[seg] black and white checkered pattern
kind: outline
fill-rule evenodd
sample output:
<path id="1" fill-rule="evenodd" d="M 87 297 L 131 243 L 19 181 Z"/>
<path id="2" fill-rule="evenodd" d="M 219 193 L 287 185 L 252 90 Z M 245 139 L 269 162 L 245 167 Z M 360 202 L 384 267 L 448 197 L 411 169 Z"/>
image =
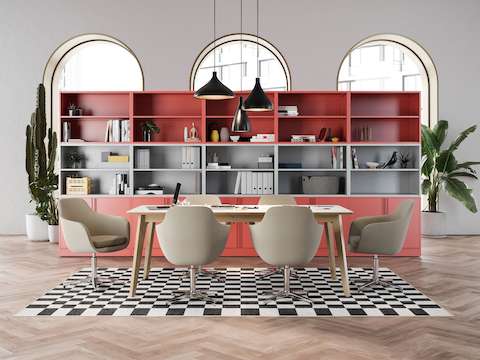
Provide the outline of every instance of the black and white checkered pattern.
<path id="1" fill-rule="evenodd" d="M 60 285 L 51 290 L 16 315 L 23 316 L 47 315 L 54 316 L 95 316 L 99 315 L 122 316 L 262 316 L 272 317 L 285 316 L 315 317 L 324 316 L 450 316 L 448 312 L 410 285 L 387 268 L 380 268 L 381 277 L 401 287 L 403 291 L 394 289 L 377 287 L 360 292 L 352 285 L 352 297 L 344 297 L 340 280 L 332 281 L 328 269 L 316 268 L 306 268 L 296 269 L 297 279 L 291 278 L 291 291 L 304 291 L 313 302 L 313 306 L 301 301 L 285 299 L 264 303 L 262 293 L 282 289 L 283 277 L 279 274 L 263 279 L 259 279 L 259 274 L 266 269 L 258 268 L 237 268 L 215 269 L 223 273 L 225 282 L 201 276 L 198 277 L 197 286 L 199 290 L 215 292 L 218 304 L 210 304 L 197 300 L 183 301 L 168 305 L 174 291 L 187 290 L 189 286 L 188 278 L 184 277 L 185 269 L 177 268 L 152 268 L 149 279 L 140 281 L 135 298 L 129 298 L 128 293 L 131 270 L 127 268 L 105 268 L 97 270 L 99 275 L 124 282 L 94 289 L 85 283 L 66 288 Z M 371 269 L 361 268 L 349 268 L 350 281 L 371 278 Z M 88 275 L 90 269 L 83 269 L 66 280 L 74 280 Z"/>

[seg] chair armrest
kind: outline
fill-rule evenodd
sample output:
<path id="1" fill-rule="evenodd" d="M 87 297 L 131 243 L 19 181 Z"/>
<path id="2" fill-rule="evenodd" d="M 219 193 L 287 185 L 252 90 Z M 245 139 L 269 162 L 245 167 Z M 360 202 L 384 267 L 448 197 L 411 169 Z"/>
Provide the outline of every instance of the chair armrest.
<path id="1" fill-rule="evenodd" d="M 375 223 L 379 223 L 391 221 L 393 220 L 391 215 L 383 215 L 381 216 L 371 216 L 363 217 L 353 221 L 351 224 L 350 229 L 349 235 L 352 236 L 357 236 L 361 235 L 362 230 L 368 225 Z"/>
<path id="2" fill-rule="evenodd" d="M 95 213 L 94 223 L 90 225 L 90 230 L 93 235 L 115 235 L 125 237 L 130 240 L 130 225 L 127 219 L 123 217 L 119 216 L 109 215 L 105 214 Z"/>
<path id="3" fill-rule="evenodd" d="M 400 220 L 371 223 L 364 227 L 361 232 L 361 239 L 357 249 L 358 252 L 376 254 L 392 255 L 397 253 L 402 249 L 408 228 L 404 228 L 404 222 Z"/>
<path id="4" fill-rule="evenodd" d="M 89 231 L 83 223 L 65 219 L 60 218 L 61 227 L 67 247 L 73 252 L 95 252 L 95 249 L 91 240 Z"/>

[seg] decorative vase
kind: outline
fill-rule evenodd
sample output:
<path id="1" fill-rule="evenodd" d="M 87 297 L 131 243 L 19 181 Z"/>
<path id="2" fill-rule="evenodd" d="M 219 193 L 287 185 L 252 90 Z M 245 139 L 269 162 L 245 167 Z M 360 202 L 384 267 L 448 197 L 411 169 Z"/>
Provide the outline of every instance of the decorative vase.
<path id="1" fill-rule="evenodd" d="M 143 130 L 143 142 L 151 142 L 151 131 L 147 130 Z"/>
<path id="2" fill-rule="evenodd" d="M 41 220 L 37 214 L 26 214 L 26 232 L 28 240 L 33 241 L 48 241 L 48 225 L 46 221 Z"/>
<path id="3" fill-rule="evenodd" d="M 48 238 L 50 243 L 58 243 L 59 241 L 59 226 L 57 225 L 48 225 Z"/>
<path id="4" fill-rule="evenodd" d="M 220 135 L 219 134 L 218 130 L 215 129 L 211 131 L 210 140 L 213 142 L 219 142 Z"/>
<path id="5" fill-rule="evenodd" d="M 435 212 L 421 211 L 422 223 L 422 235 L 429 237 L 441 238 L 446 236 L 446 213 L 440 212 Z"/>
<path id="6" fill-rule="evenodd" d="M 221 142 L 228 142 L 229 140 L 229 131 L 227 127 L 222 127 L 220 131 L 220 138 Z"/>

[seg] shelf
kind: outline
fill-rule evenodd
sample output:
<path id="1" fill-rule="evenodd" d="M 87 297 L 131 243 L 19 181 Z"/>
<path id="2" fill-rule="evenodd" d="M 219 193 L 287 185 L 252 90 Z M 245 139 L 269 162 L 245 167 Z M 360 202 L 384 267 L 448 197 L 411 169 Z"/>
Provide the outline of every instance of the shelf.
<path id="1" fill-rule="evenodd" d="M 130 194 L 124 195 L 118 195 L 102 194 L 98 194 L 78 195 L 73 195 L 61 194 L 60 197 L 65 198 L 122 198 L 134 196 Z"/>
<path id="2" fill-rule="evenodd" d="M 419 170 L 420 169 L 412 168 L 396 168 L 388 169 L 390 168 L 382 169 L 381 168 L 375 169 L 362 168 L 360 169 L 351 169 L 352 172 L 418 172 Z"/>
<path id="3" fill-rule="evenodd" d="M 67 120 L 72 119 L 72 120 L 79 119 L 84 119 L 89 120 L 87 119 L 96 120 L 101 120 L 120 119 L 125 120 L 129 119 L 129 115 L 125 115 L 121 116 L 115 115 L 108 116 L 104 115 L 82 115 L 80 116 L 61 116 L 62 121 L 63 120 Z"/>
<path id="4" fill-rule="evenodd" d="M 406 142 L 408 141 L 402 142 L 371 142 L 365 141 L 363 142 L 351 142 L 350 145 L 353 146 L 419 146 L 422 145 L 418 142 Z"/>
<path id="5" fill-rule="evenodd" d="M 206 143 L 200 142 L 150 142 L 137 142 L 139 141 L 131 143 L 134 146 L 144 146 L 142 147 L 149 146 L 198 146 L 203 145 Z"/>
<path id="6" fill-rule="evenodd" d="M 113 143 L 103 142 L 90 142 L 84 141 L 86 142 L 61 142 L 60 145 L 66 147 L 71 146 L 75 147 L 84 146 L 98 146 L 113 147 L 111 146 L 125 147 L 131 145 L 131 143 L 127 142 L 120 143 L 120 142 Z"/>
<path id="7" fill-rule="evenodd" d="M 275 142 L 254 142 L 240 141 L 238 142 L 207 142 L 206 145 L 209 146 L 239 146 L 237 145 L 244 146 L 252 145 L 261 146 L 272 146 L 276 144 Z"/>
<path id="8" fill-rule="evenodd" d="M 127 172 L 129 171 L 129 167 L 125 167 L 127 168 L 82 168 L 75 169 L 71 168 L 63 168 L 59 171 L 66 172 Z"/>
<path id="9" fill-rule="evenodd" d="M 181 168 L 177 169 L 173 168 L 158 168 L 140 169 L 136 168 L 132 170 L 135 172 L 181 172 L 200 172 L 203 170 L 201 169 L 187 169 Z"/>
<path id="10" fill-rule="evenodd" d="M 342 169 L 322 168 L 279 168 L 278 171 L 281 172 L 344 172 L 348 170 L 346 169 Z"/>
<path id="11" fill-rule="evenodd" d="M 254 118 L 261 119 L 272 119 L 273 121 L 274 116 L 273 114 L 269 115 L 254 115 L 247 111 L 248 115 L 249 118 L 256 119 Z M 233 119 L 234 114 L 230 114 L 232 115 L 207 115 L 206 118 L 209 119 Z"/>
<path id="12" fill-rule="evenodd" d="M 327 120 L 331 120 L 340 119 L 344 120 L 346 119 L 346 115 L 309 115 L 285 116 L 279 115 L 278 118 L 281 119 L 316 119 L 323 120 L 321 119 Z"/>
<path id="13" fill-rule="evenodd" d="M 212 169 L 206 168 L 205 170 L 208 172 L 240 172 L 247 171 L 266 172 L 272 172 L 275 170 L 272 168 L 267 169 L 251 168 L 244 168 L 224 169 Z"/>
<path id="14" fill-rule="evenodd" d="M 201 119 L 202 115 L 133 115 L 133 119 L 135 120 L 152 119 Z"/>
<path id="15" fill-rule="evenodd" d="M 280 145 L 283 146 L 344 146 L 348 144 L 347 142 L 298 142 L 282 141 L 277 143 Z"/>
<path id="16" fill-rule="evenodd" d="M 356 116 L 352 115 L 351 118 L 354 119 L 373 119 L 371 120 L 378 119 L 419 119 L 420 116 L 418 115 L 406 115 L 408 116 L 402 115 L 387 115 L 383 116 L 379 115 L 366 116 L 368 115 Z"/>

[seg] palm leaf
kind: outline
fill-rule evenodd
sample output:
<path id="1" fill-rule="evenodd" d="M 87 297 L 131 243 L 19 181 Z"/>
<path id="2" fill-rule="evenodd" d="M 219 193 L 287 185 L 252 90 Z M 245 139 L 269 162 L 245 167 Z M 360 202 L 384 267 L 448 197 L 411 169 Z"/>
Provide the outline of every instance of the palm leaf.
<path id="1" fill-rule="evenodd" d="M 433 129 L 433 134 L 435 135 L 437 143 L 437 151 L 439 151 L 441 146 L 443 143 L 445 139 L 447 133 L 448 127 L 448 121 L 444 120 L 439 120 Z"/>
<path id="2" fill-rule="evenodd" d="M 467 209 L 473 213 L 477 213 L 477 208 L 475 202 L 475 200 L 472 195 L 472 189 L 470 189 L 461 181 L 455 178 L 446 177 L 445 182 L 445 188 L 448 193 L 454 198 L 463 203 Z"/>
<path id="3" fill-rule="evenodd" d="M 433 160 L 434 159 L 437 152 L 436 150 L 438 147 L 437 141 L 435 136 L 430 128 L 424 125 L 422 125 L 421 134 L 422 132 L 422 155 L 424 155 Z"/>
<path id="4" fill-rule="evenodd" d="M 459 145 L 472 133 L 476 130 L 476 125 L 473 125 L 460 133 L 460 134 L 451 144 L 448 149 L 451 152 L 455 151 L 454 150 L 458 149 Z"/>
<path id="5" fill-rule="evenodd" d="M 469 172 L 456 171 L 449 174 L 448 173 L 448 177 L 452 178 L 455 177 L 468 177 L 476 179 L 478 179 L 477 175 L 473 174 Z"/>
<path id="6" fill-rule="evenodd" d="M 436 168 L 438 172 L 444 173 L 448 173 L 454 171 L 457 167 L 457 162 L 452 152 L 448 150 L 444 150 L 442 151 L 441 151 L 438 157 L 436 164 Z"/>
<path id="7" fill-rule="evenodd" d="M 472 168 L 471 169 L 471 165 L 480 165 L 480 162 L 479 162 L 469 161 L 471 162 L 458 163 L 457 166 L 456 170 L 461 169 L 466 169 L 472 173 L 475 174 L 476 172 L 476 170 Z"/>

